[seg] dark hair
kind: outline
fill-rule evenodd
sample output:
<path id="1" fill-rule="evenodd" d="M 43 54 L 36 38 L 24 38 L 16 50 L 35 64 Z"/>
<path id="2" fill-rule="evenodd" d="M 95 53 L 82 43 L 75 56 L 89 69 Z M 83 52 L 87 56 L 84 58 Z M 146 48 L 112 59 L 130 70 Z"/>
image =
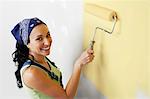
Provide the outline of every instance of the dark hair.
<path id="1" fill-rule="evenodd" d="M 20 71 L 23 65 L 29 58 L 28 59 L 29 53 L 29 49 L 26 45 L 22 44 L 19 44 L 17 41 L 16 46 L 16 50 L 17 51 L 13 52 L 12 56 L 13 58 L 13 62 L 14 60 L 16 67 L 17 65 L 17 69 L 15 73 L 16 78 L 17 82 L 17 86 L 20 88 L 24 87 L 22 85 L 22 84 Z"/>

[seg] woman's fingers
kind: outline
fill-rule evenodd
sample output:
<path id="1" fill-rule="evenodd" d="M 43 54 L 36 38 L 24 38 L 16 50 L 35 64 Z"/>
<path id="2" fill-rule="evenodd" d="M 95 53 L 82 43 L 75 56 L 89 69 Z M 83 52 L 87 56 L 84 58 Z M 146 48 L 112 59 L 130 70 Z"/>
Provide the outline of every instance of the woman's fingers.
<path id="1" fill-rule="evenodd" d="M 85 60 L 86 58 L 86 63 L 87 63 L 91 62 L 94 58 L 94 51 L 91 49 L 87 49 L 86 57 Z"/>
<path id="2" fill-rule="evenodd" d="M 92 54 L 87 57 L 87 61 L 90 62 L 94 59 L 94 55 Z"/>
<path id="3" fill-rule="evenodd" d="M 77 62 L 80 64 L 85 65 L 91 62 L 94 58 L 94 51 L 90 48 L 87 49 L 87 50 L 82 53 L 80 57 L 79 57 Z"/>
<path id="4" fill-rule="evenodd" d="M 87 53 L 92 54 L 95 52 L 90 48 L 88 48 L 87 51 Z"/>

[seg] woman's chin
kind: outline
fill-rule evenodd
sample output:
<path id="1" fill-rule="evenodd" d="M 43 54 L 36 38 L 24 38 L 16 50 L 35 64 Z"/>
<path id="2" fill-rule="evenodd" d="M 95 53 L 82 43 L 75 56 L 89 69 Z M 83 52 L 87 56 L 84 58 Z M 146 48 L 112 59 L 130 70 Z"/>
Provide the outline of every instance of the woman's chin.
<path id="1" fill-rule="evenodd" d="M 45 56 L 47 56 L 51 53 L 49 51 L 48 53 L 44 53 Z"/>
<path id="2" fill-rule="evenodd" d="M 48 56 L 50 53 L 50 51 L 44 51 L 46 52 L 42 52 L 43 56 Z"/>

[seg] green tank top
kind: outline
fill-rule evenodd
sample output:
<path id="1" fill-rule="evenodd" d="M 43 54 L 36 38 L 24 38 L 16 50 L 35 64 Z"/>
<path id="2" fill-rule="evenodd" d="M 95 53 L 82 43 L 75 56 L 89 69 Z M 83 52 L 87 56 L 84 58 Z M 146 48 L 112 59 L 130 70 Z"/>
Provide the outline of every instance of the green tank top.
<path id="1" fill-rule="evenodd" d="M 33 66 L 37 68 L 39 68 L 43 70 L 45 73 L 46 71 L 47 76 L 51 79 L 59 84 L 63 87 L 62 80 L 62 75 L 60 71 L 55 65 L 56 64 L 53 64 L 47 57 L 46 59 L 47 61 L 51 67 L 51 71 L 45 70 L 46 68 L 44 70 L 42 65 L 42 69 L 41 66 L 41 65 L 30 60 L 26 61 L 23 66 L 20 72 L 21 72 L 21 79 L 23 74 L 23 73 L 29 66 Z M 23 88 L 26 92 L 27 90 L 27 92 L 31 98 L 32 99 L 52 99 L 55 97 L 51 97 L 44 94 L 32 88 L 30 88 L 27 86 L 25 84 L 23 80 L 22 78 L 22 80 Z"/>

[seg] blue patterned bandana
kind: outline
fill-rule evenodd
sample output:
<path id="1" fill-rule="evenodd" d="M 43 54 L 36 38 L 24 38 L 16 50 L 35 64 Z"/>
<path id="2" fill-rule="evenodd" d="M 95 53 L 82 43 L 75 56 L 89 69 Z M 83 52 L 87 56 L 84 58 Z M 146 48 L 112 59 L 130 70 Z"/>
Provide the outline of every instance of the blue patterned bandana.
<path id="1" fill-rule="evenodd" d="M 29 36 L 31 32 L 34 27 L 40 24 L 44 24 L 47 25 L 39 19 L 37 18 L 32 18 L 30 19 L 25 19 L 17 24 L 13 29 L 12 31 L 11 31 L 13 35 L 19 44 L 22 44 L 27 45 L 29 40 Z"/>

